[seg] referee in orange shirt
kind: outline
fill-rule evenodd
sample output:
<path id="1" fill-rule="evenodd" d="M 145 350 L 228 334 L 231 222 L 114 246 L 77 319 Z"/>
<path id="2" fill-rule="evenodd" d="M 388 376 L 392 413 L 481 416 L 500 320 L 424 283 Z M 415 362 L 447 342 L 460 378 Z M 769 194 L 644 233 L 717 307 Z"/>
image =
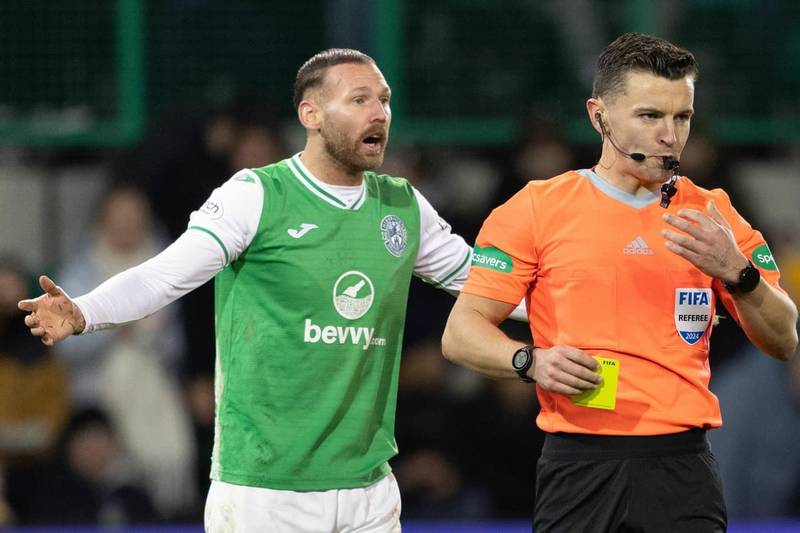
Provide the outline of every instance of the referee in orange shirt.
<path id="1" fill-rule="evenodd" d="M 719 298 L 755 346 L 774 358 L 787 359 L 797 350 L 797 309 L 779 285 L 779 272 L 764 237 L 737 213 L 724 190 L 705 190 L 678 172 L 679 160 L 689 134 L 698 67 L 692 54 L 662 39 L 630 32 L 613 41 L 599 57 L 592 97 L 586 103 L 589 120 L 602 139 L 602 154 L 596 166 L 529 183 L 488 217 L 477 237 L 469 279 L 452 311 L 442 341 L 446 358 L 489 376 L 534 381 L 541 409 L 536 422 L 547 434 L 537 471 L 536 532 L 725 532 L 727 519 L 718 469 L 706 439 L 706 430 L 722 425 L 718 401 L 710 391 L 709 344 L 716 302 Z M 535 344 L 526 346 L 505 336 L 497 327 L 524 296 Z"/>

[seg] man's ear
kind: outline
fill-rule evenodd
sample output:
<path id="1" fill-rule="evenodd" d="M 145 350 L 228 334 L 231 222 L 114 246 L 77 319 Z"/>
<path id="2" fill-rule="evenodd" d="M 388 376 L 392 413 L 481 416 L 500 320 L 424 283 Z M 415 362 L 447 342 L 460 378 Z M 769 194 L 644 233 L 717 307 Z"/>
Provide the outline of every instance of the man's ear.
<path id="1" fill-rule="evenodd" d="M 300 123 L 308 130 L 316 130 L 320 129 L 321 123 L 321 111 L 317 103 L 310 99 L 308 100 L 304 100 L 299 103 L 297 112 Z"/>
<path id="2" fill-rule="evenodd" d="M 598 132 L 596 133 L 603 135 L 604 126 L 603 119 L 604 106 L 601 100 L 597 98 L 589 98 L 586 103 L 586 110 L 593 128 Z"/>

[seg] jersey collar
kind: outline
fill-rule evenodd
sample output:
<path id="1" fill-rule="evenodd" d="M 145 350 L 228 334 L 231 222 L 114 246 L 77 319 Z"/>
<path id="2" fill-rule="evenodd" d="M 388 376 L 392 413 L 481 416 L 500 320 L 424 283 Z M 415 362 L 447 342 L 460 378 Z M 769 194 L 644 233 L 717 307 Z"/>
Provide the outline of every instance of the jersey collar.
<path id="1" fill-rule="evenodd" d="M 641 196 L 637 196 L 622 190 L 612 185 L 598 175 L 592 169 L 581 169 L 576 171 L 588 179 L 597 188 L 603 193 L 612 198 L 632 207 L 639 209 L 649 206 L 660 201 L 660 195 L 650 192 Z"/>
<path id="2" fill-rule="evenodd" d="M 344 210 L 355 210 L 359 209 L 366 199 L 366 184 L 364 180 L 360 183 L 358 198 L 352 205 L 348 206 L 341 196 L 341 190 L 346 188 L 332 186 L 321 181 L 309 171 L 300 159 L 300 153 L 294 154 L 294 156 L 287 160 L 288 166 L 294 175 L 300 182 L 304 186 L 315 195 L 331 205 Z"/>

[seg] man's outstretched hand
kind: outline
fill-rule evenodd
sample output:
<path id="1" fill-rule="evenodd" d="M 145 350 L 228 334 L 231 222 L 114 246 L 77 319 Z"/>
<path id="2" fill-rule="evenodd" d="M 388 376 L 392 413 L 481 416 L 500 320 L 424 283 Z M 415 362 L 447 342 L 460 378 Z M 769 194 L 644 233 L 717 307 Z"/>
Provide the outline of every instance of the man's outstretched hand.
<path id="1" fill-rule="evenodd" d="M 69 336 L 82 332 L 85 326 L 85 321 L 81 312 L 65 292 L 52 281 L 49 277 L 42 275 L 39 279 L 40 286 L 46 293 L 34 299 L 28 299 L 18 302 L 18 308 L 29 313 L 24 319 L 25 323 L 30 329 L 32 335 L 39 337 L 45 345 L 51 346 Z"/>

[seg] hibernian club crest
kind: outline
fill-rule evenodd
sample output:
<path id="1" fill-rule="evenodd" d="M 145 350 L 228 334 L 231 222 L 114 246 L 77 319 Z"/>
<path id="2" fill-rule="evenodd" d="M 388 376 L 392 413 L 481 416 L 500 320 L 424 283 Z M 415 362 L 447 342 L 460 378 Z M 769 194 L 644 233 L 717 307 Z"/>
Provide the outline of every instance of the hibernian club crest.
<path id="1" fill-rule="evenodd" d="M 380 226 L 382 236 L 385 247 L 393 256 L 400 257 L 406 249 L 407 241 L 407 232 L 406 227 L 402 220 L 397 215 L 388 215 L 382 219 Z"/>

